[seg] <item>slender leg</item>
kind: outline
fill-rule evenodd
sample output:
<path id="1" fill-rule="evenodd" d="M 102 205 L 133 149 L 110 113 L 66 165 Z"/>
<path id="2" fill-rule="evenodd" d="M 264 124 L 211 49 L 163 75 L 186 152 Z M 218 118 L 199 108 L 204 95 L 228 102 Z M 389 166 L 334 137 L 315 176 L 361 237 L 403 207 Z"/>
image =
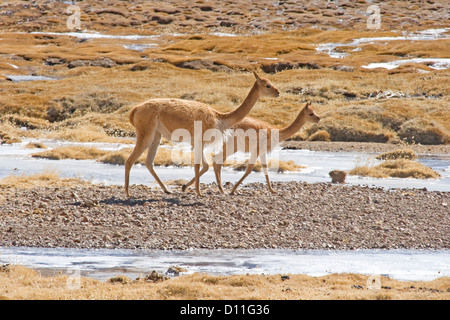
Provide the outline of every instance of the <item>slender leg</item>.
<path id="1" fill-rule="evenodd" d="M 217 184 L 220 192 L 223 194 L 225 193 L 223 189 L 221 178 L 221 174 L 222 168 L 226 160 L 227 156 L 225 149 L 220 153 L 216 155 L 215 156 L 213 160 L 213 166 L 215 174 Z M 218 162 L 221 158 L 221 162 L 219 164 Z M 227 147 L 228 149 L 228 144 Z"/>
<path id="2" fill-rule="evenodd" d="M 130 155 L 125 162 L 125 192 L 128 197 L 130 197 L 129 190 L 129 182 L 130 172 L 131 168 L 140 156 L 148 146 L 149 142 L 149 138 L 145 139 L 141 134 L 140 136 L 138 133 L 135 147 Z"/>
<path id="3" fill-rule="evenodd" d="M 214 170 L 216 179 L 216 182 L 218 186 L 220 192 L 223 194 L 225 193 L 223 189 L 222 183 L 221 180 L 221 176 L 222 164 L 213 163 Z"/>
<path id="4" fill-rule="evenodd" d="M 260 155 L 261 162 L 263 170 L 266 180 L 267 185 L 270 192 L 272 193 L 276 193 L 276 191 L 272 189 L 271 184 L 269 179 L 268 170 L 267 157 L 266 153 L 264 153 Z"/>
<path id="5" fill-rule="evenodd" d="M 240 180 L 235 184 L 230 193 L 230 194 L 234 194 L 237 188 L 252 171 L 256 163 L 257 158 L 257 154 L 255 153 L 251 153 L 250 159 L 247 166 L 246 171 Z"/>
<path id="6" fill-rule="evenodd" d="M 197 196 L 201 196 L 200 188 L 199 183 L 200 173 L 199 175 L 200 169 L 200 164 L 194 164 L 195 180 L 195 188 Z"/>
<path id="7" fill-rule="evenodd" d="M 209 166 L 205 155 L 203 152 L 202 158 L 202 162 L 203 164 L 202 169 L 199 173 L 199 177 L 200 177 L 209 170 Z M 185 192 L 187 188 L 195 182 L 195 177 L 188 182 L 182 186 L 182 191 Z"/>
<path id="8" fill-rule="evenodd" d="M 230 194 L 234 194 L 237 188 L 243 181 L 252 171 L 255 165 L 256 164 L 250 163 L 247 166 L 246 171 L 240 180 L 235 184 L 230 193 Z"/>
<path id="9" fill-rule="evenodd" d="M 160 179 L 154 170 L 153 166 L 153 162 L 155 157 L 160 143 L 161 135 L 159 132 L 155 132 L 154 137 L 149 147 L 146 160 L 146 166 L 152 175 L 163 190 L 166 193 L 171 193 L 166 187 Z"/>

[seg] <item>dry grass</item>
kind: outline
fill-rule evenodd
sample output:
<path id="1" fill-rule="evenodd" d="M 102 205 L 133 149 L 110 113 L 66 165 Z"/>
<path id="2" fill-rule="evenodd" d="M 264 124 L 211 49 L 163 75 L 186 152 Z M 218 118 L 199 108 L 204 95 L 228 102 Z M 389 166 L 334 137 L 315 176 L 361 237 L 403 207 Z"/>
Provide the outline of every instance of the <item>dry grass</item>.
<path id="1" fill-rule="evenodd" d="M 415 152 L 411 149 L 407 148 L 403 148 L 405 149 L 400 149 L 388 152 L 383 153 L 377 156 L 376 157 L 377 160 L 391 160 L 400 159 L 413 160 L 417 160 L 417 156 Z"/>
<path id="2" fill-rule="evenodd" d="M 32 157 L 49 159 L 54 160 L 70 159 L 81 160 L 96 160 L 99 162 L 116 165 L 123 165 L 133 150 L 132 148 L 125 148 L 115 151 L 105 151 L 94 147 L 74 146 L 68 147 L 61 147 L 32 154 Z M 194 161 L 194 156 L 193 152 L 187 152 L 180 149 L 163 147 L 158 149 L 154 162 L 154 166 L 191 166 Z M 297 171 L 304 167 L 295 164 L 292 160 L 289 161 L 277 160 L 269 161 L 269 169 L 276 170 L 279 172 L 290 171 Z M 224 165 L 233 167 L 236 170 L 245 170 L 247 163 L 232 161 L 226 161 Z M 140 164 L 145 165 L 147 155 L 145 151 L 136 162 Z M 252 171 L 260 172 L 262 168 L 261 164 L 258 160 Z M 209 154 L 209 163 L 212 163 L 211 158 Z"/>
<path id="3" fill-rule="evenodd" d="M 449 300 L 450 294 L 447 289 L 450 285 L 450 278 L 442 278 L 427 282 L 419 281 L 398 281 L 384 277 L 380 278 L 382 289 L 368 289 L 368 276 L 352 274 L 336 274 L 320 277 L 314 277 L 303 275 L 289 275 L 288 279 L 283 281 L 281 275 L 248 275 L 216 276 L 200 274 L 185 275 L 158 282 L 146 281 L 144 276 L 138 280 L 134 281 L 122 276 L 113 278 L 116 280 L 103 282 L 89 278 L 81 277 L 80 282 L 80 287 L 74 287 L 73 279 L 66 275 L 59 275 L 48 277 L 41 276 L 37 271 L 20 266 L 6 266 L 0 273 L 0 299 L 26 300 L 31 299 L 48 299 L 52 300 L 67 299 L 91 300 L 144 299 L 168 300 L 189 299 L 204 299 L 208 300 L 217 299 L 263 299 L 270 300 L 325 299 L 392 300 L 396 299 L 413 300 Z"/>
<path id="4" fill-rule="evenodd" d="M 47 139 L 61 140 L 81 142 L 94 142 L 117 143 L 130 143 L 133 141 L 129 140 L 128 141 L 117 137 L 109 135 L 100 127 L 93 124 L 81 124 L 81 123 L 74 128 L 64 128 L 60 130 L 57 130 L 43 133 L 41 136 Z"/>
<path id="5" fill-rule="evenodd" d="M 61 178 L 58 172 L 50 170 L 48 170 L 42 173 L 29 175 L 12 175 L 2 179 L 0 179 L 0 188 L 12 188 L 10 187 L 18 188 L 48 187 L 49 186 L 71 186 L 88 185 L 92 185 L 88 182 L 80 179 L 74 178 Z"/>
<path id="6" fill-rule="evenodd" d="M 193 161 L 193 152 L 186 152 L 175 150 L 174 151 L 164 148 L 159 148 L 155 157 L 154 162 L 154 166 L 181 166 L 190 165 Z M 118 165 L 123 165 L 131 153 L 133 149 L 131 148 L 127 148 L 107 153 L 98 159 L 99 162 Z M 136 162 L 140 164 L 145 165 L 147 154 L 145 151 L 138 159 Z"/>
<path id="7" fill-rule="evenodd" d="M 388 160 L 378 165 L 370 167 L 371 166 L 365 166 L 357 167 L 349 171 L 348 174 L 353 175 L 368 176 L 378 178 L 396 177 L 397 178 L 411 178 L 422 179 L 439 178 L 441 175 L 430 168 L 418 162 L 404 159 L 397 159 L 395 160 Z"/>
<path id="8" fill-rule="evenodd" d="M 405 55 L 425 57 L 448 57 L 445 49 L 450 41 L 442 40 L 416 44 L 395 41 L 382 45 L 364 45 L 359 53 L 351 51 L 353 47 L 348 48 L 350 55 L 340 60 L 332 59 L 326 54 L 317 54 L 315 47 L 318 43 L 349 41 L 361 37 L 395 35 L 388 32 L 330 31 L 305 29 L 295 31 L 236 37 L 219 37 L 206 34 L 161 38 L 159 46 L 140 52 L 122 48 L 123 40 L 97 39 L 78 43 L 68 37 L 16 34 L 2 34 L 0 63 L 1 73 L 31 69 L 40 74 L 61 77 L 59 81 L 1 82 L 3 92 L 0 96 L 0 124 L 28 128 L 28 132 L 17 131 L 17 139 L 32 134 L 50 138 L 80 141 L 117 141 L 116 137 L 128 137 L 134 135 L 134 129 L 128 122 L 127 113 L 133 106 L 150 98 L 167 97 L 193 99 L 206 103 L 223 112 L 232 110 L 245 98 L 254 80 L 250 70 L 272 64 L 293 65 L 298 67 L 267 75 L 283 94 L 278 99 L 261 99 L 249 115 L 277 126 L 287 125 L 295 118 L 302 103 L 312 101 L 322 119 L 319 124 L 306 126 L 301 138 L 337 141 L 365 141 L 386 142 L 404 140 L 410 143 L 433 144 L 447 144 L 450 140 L 450 115 L 446 110 L 449 104 L 449 70 L 438 71 L 415 64 L 394 75 L 383 69 L 367 70 L 360 67 L 368 63 L 393 60 Z M 227 65 L 233 71 L 228 73 L 178 68 L 175 64 L 193 60 L 215 61 Z M 99 59 L 104 56 L 117 63 L 112 68 L 92 67 L 67 68 L 69 62 L 80 59 Z M 390 98 L 375 94 L 392 91 L 403 93 L 399 98 Z M 65 63 L 49 66 L 42 63 L 50 58 L 58 58 Z M 355 69 L 351 72 L 336 71 L 332 68 L 344 65 Z M 419 74 L 416 68 L 428 68 L 428 74 Z M 310 69 L 307 64 L 318 65 L 319 69 Z M 8 63 L 18 65 L 21 69 L 14 69 Z M 11 56 L 19 54 L 19 58 L 12 60 Z M 278 58 L 270 61 L 264 58 Z"/>
<path id="9" fill-rule="evenodd" d="M 268 166 L 269 170 L 280 172 L 291 171 L 298 171 L 305 167 L 297 164 L 291 160 L 287 161 L 279 160 L 269 160 Z M 227 166 L 232 166 L 236 170 L 245 171 L 247 167 L 248 161 L 244 163 L 237 163 L 226 161 L 224 165 Z M 262 168 L 262 163 L 258 160 L 255 165 L 252 171 L 257 172 L 261 172 Z"/>
<path id="10" fill-rule="evenodd" d="M 47 149 L 46 145 L 44 143 L 38 142 L 32 142 L 28 143 L 25 147 L 25 148 L 32 149 Z"/>
<path id="11" fill-rule="evenodd" d="M 96 159 L 104 155 L 106 153 L 103 151 L 93 147 L 88 147 L 78 146 L 76 147 L 61 147 L 50 150 L 44 151 L 37 153 L 32 154 L 32 157 L 39 158 L 44 158 L 54 160 L 70 159 L 83 160 L 92 159 Z"/>

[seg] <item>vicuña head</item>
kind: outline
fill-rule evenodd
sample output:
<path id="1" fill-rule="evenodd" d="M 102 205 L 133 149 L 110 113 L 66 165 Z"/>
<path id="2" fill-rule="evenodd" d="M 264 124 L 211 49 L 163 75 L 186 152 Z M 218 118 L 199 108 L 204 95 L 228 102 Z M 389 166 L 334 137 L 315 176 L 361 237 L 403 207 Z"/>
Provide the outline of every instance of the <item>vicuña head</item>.
<path id="1" fill-rule="evenodd" d="M 311 105 L 311 102 L 308 102 L 305 106 L 302 111 L 304 113 L 306 122 L 317 123 L 320 121 L 320 117 L 316 114 L 314 109 Z"/>
<path id="2" fill-rule="evenodd" d="M 279 90 L 273 86 L 273 85 L 267 78 L 261 77 L 255 72 L 257 71 L 253 71 L 254 75 L 256 79 L 257 80 L 255 84 L 259 87 L 261 97 L 278 97 L 280 94 Z"/>

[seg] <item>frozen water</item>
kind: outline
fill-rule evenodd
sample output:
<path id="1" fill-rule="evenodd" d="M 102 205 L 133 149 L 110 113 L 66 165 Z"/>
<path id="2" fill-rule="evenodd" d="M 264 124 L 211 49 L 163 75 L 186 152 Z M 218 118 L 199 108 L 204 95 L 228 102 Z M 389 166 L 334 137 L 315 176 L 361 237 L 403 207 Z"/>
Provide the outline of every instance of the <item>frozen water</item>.
<path id="1" fill-rule="evenodd" d="M 57 171 L 61 177 L 68 178 L 76 177 L 96 183 L 102 183 L 108 185 L 123 185 L 123 179 L 124 170 L 123 166 L 100 163 L 93 160 L 50 160 L 30 157 L 32 153 L 40 152 L 36 149 L 25 149 L 24 145 L 33 140 L 27 140 L 21 143 L 10 145 L 0 145 L 0 179 L 12 175 L 27 175 L 41 173 L 45 171 Z M 352 152 L 324 152 L 304 150 L 285 150 L 277 149 L 268 157 L 285 161 L 291 160 L 298 164 L 306 167 L 298 172 L 291 172 L 279 173 L 275 171 L 270 173 L 270 179 L 274 182 L 300 181 L 309 183 L 320 182 L 330 182 L 329 171 L 337 169 L 346 171 L 359 165 L 376 164 L 380 162 L 374 159 L 375 154 Z M 419 155 L 419 161 L 435 170 L 441 174 L 441 179 L 369 178 L 371 177 L 347 176 L 346 183 L 352 185 L 364 185 L 388 188 L 425 188 L 429 190 L 450 191 L 450 155 Z M 192 167 L 155 167 L 157 172 L 162 181 L 183 178 L 187 180 L 193 177 L 194 171 Z M 131 171 L 130 183 L 158 186 L 144 165 L 134 165 Z M 51 149 L 59 146 L 78 145 L 91 146 L 110 151 L 132 146 L 124 144 L 86 143 L 76 143 L 56 141 L 42 141 Z M 225 166 L 222 173 L 222 182 L 236 183 L 244 173 Z M 243 183 L 259 182 L 266 183 L 263 173 L 252 172 Z M 211 168 L 201 179 L 202 184 L 216 182 L 214 173 Z M 228 159 L 245 161 L 246 157 L 240 152 Z"/>
<path id="2" fill-rule="evenodd" d="M 413 59 L 408 59 L 398 60 L 382 63 L 371 63 L 366 66 L 361 67 L 369 69 L 379 68 L 394 69 L 403 64 L 412 63 L 420 63 L 427 64 L 431 68 L 438 70 L 442 70 L 450 68 L 450 58 L 415 58 Z"/>
<path id="3" fill-rule="evenodd" d="M 335 58 L 343 58 L 349 55 L 348 53 L 336 51 L 336 48 L 341 47 L 357 47 L 362 44 L 369 43 L 382 42 L 401 41 L 399 40 L 408 41 L 422 41 L 431 40 L 446 39 L 450 39 L 450 28 L 444 28 L 440 29 L 432 29 L 421 31 L 417 33 L 413 33 L 405 34 L 401 36 L 383 37 L 368 37 L 355 39 L 349 43 L 331 43 L 319 44 L 316 48 L 317 53 L 327 53 L 330 57 Z M 354 48 L 352 51 L 356 51 Z"/>
<path id="4" fill-rule="evenodd" d="M 65 36 L 69 36 L 76 37 L 82 39 L 111 39 L 132 40 L 144 40 L 155 39 L 159 37 L 159 35 L 110 35 L 93 32 L 67 32 L 63 33 L 49 32 L 31 32 L 31 34 L 41 34 L 50 35 Z"/>
<path id="5" fill-rule="evenodd" d="M 10 80 L 14 82 L 29 81 L 50 80 L 59 80 L 56 78 L 49 77 L 45 76 L 31 75 L 3 75 L 5 76 Z"/>
<path id="6" fill-rule="evenodd" d="M 155 270 L 163 272 L 169 267 L 175 265 L 185 267 L 189 273 L 198 272 L 227 275 L 234 274 L 259 274 L 298 273 L 317 276 L 335 273 L 355 273 L 371 275 L 383 275 L 402 280 L 430 280 L 444 276 L 450 276 L 450 252 L 446 250 L 441 251 L 407 250 L 368 250 L 346 251 L 299 250 L 211 250 L 197 249 L 182 251 L 136 250 L 37 248 L 8 247 L 0 249 L 0 263 L 13 263 L 49 271 L 61 271 L 71 273 L 75 268 L 83 275 L 94 277 L 103 280 L 119 274 L 135 277 Z M 32 158 L 30 154 L 38 150 L 23 148 L 30 140 L 18 144 L 8 145 L 0 145 L 0 178 L 12 175 L 28 175 L 54 169 L 63 177 L 76 177 L 101 183 L 123 185 L 123 166 L 108 165 L 89 160 L 49 160 Z M 306 150 L 277 150 L 272 155 L 284 160 L 291 160 L 307 167 L 300 172 L 288 173 L 271 172 L 271 181 L 287 181 L 330 182 L 328 172 L 332 169 L 348 170 L 358 164 L 377 163 L 373 158 L 374 154 L 350 152 L 317 152 Z M 382 179 L 347 177 L 348 183 L 391 188 L 426 188 L 430 190 L 450 191 L 450 155 L 421 155 L 418 160 L 442 174 L 442 178 L 431 180 L 405 179 Z M 107 150 L 116 150 L 130 146 L 125 144 L 85 143 L 77 143 L 57 141 L 42 141 L 50 148 L 61 146 L 78 145 L 91 146 Z M 193 177 L 193 168 L 155 168 L 163 180 Z M 131 183 L 156 185 L 145 166 L 134 166 L 131 173 Z M 225 168 L 223 172 L 223 181 L 237 181 L 244 173 Z M 245 182 L 265 182 L 262 174 L 252 173 Z M 202 182 L 211 182 L 215 180 L 212 169 L 202 178 Z M 243 154 L 237 154 L 234 159 L 243 159 Z"/>
<path id="7" fill-rule="evenodd" d="M 12 247 L 0 248 L 0 264 L 8 263 L 21 265 L 47 271 L 61 271 L 70 273 L 77 269 L 81 274 L 102 280 L 119 275 L 126 275 L 130 277 L 136 277 L 142 274 L 148 274 L 153 270 L 164 272 L 171 266 L 180 266 L 187 269 L 187 273 L 197 272 L 220 275 L 247 274 L 306 274 L 312 276 L 321 276 L 334 273 L 354 273 L 368 275 L 382 275 L 401 280 L 431 280 L 441 277 L 450 276 L 450 251 L 446 250 L 435 251 L 427 250 L 366 250 L 344 251 L 310 250 L 250 249 L 221 249 L 217 250 L 197 249 L 168 251 L 139 249 L 135 250 L 44 248 Z"/>

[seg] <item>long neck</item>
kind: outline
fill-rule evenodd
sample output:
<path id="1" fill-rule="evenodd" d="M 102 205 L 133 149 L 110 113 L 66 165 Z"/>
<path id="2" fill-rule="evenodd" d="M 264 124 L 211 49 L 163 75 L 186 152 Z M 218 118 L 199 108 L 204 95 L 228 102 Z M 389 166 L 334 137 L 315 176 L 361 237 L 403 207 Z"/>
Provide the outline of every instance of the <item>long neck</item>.
<path id="1" fill-rule="evenodd" d="M 260 96 L 257 81 L 255 83 L 247 96 L 240 106 L 234 110 L 228 113 L 223 114 L 221 118 L 222 124 L 224 129 L 230 128 L 243 119 L 251 110 L 256 103 Z"/>
<path id="2" fill-rule="evenodd" d="M 279 138 L 280 142 L 285 140 L 292 136 L 304 125 L 306 121 L 303 110 L 301 110 L 296 119 L 288 126 L 279 130 Z"/>

